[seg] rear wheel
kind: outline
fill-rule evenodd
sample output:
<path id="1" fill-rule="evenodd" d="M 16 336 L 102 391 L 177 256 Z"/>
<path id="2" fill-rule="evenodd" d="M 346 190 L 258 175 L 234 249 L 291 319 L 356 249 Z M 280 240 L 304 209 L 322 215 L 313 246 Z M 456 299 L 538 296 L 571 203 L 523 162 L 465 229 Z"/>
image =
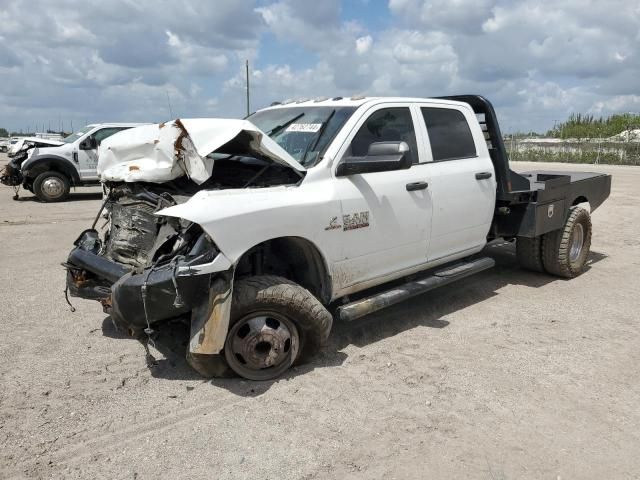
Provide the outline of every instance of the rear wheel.
<path id="1" fill-rule="evenodd" d="M 66 199 L 70 190 L 70 183 L 68 178 L 63 174 L 53 171 L 49 171 L 39 174 L 33 183 L 33 192 L 42 202 L 57 202 Z"/>
<path id="2" fill-rule="evenodd" d="M 326 342 L 332 325 L 332 316 L 321 303 L 306 289 L 282 277 L 266 275 L 246 278 L 238 281 L 234 286 L 231 322 L 224 349 L 225 358 L 231 369 L 240 376 L 252 380 L 269 380 L 278 377 L 296 362 L 310 358 L 319 351 Z"/>
<path id="3" fill-rule="evenodd" d="M 519 264 L 526 269 L 538 272 L 544 272 L 544 268 L 542 258 L 542 252 L 541 237 L 538 236 L 533 238 L 523 237 L 517 237 L 516 244 L 516 253 Z"/>
<path id="4" fill-rule="evenodd" d="M 572 278 L 582 273 L 590 250 L 592 231 L 592 226 L 589 212 L 581 207 L 575 206 L 570 209 L 568 218 L 563 228 L 545 234 L 542 239 L 542 251 L 544 268 L 548 273 L 567 278 Z"/>

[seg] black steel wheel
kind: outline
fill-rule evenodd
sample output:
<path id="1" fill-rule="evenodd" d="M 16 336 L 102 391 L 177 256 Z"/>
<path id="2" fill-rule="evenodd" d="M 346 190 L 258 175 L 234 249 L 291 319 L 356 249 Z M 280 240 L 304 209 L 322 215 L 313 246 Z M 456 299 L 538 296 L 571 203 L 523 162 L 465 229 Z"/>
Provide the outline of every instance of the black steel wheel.
<path id="1" fill-rule="evenodd" d="M 224 356 L 229 366 L 236 374 L 251 380 L 270 380 L 276 378 L 297 362 L 312 357 L 325 345 L 332 326 L 332 316 L 320 302 L 306 289 L 284 278 L 270 275 L 244 278 L 238 281 L 234 286 L 230 326 L 224 349 Z"/>
<path id="2" fill-rule="evenodd" d="M 266 380 L 278 377 L 294 364 L 298 357 L 300 342 L 298 330 L 294 322 L 285 316 L 275 312 L 257 311 L 238 320 L 229 331 L 225 348 L 225 357 L 231 369 L 241 376 L 253 380 Z"/>

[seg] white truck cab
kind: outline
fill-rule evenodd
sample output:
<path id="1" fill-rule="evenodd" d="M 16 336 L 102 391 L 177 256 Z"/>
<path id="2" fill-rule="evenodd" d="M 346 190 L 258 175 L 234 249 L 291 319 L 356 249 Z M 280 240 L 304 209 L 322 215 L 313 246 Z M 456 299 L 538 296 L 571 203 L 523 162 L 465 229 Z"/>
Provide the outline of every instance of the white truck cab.
<path id="1" fill-rule="evenodd" d="M 182 119 L 121 132 L 102 143 L 98 172 L 107 192 L 104 207 L 108 225 L 102 233 L 92 228 L 81 233 L 67 260 L 67 287 L 71 295 L 99 301 L 115 322 L 139 338 L 152 338 L 165 322 L 184 321 L 191 325 L 186 360 L 204 376 L 224 375 L 230 370 L 250 380 L 274 379 L 295 363 L 313 355 L 326 342 L 334 319 L 346 322 L 494 266 L 494 260 L 480 251 L 494 238 L 516 241 L 517 258 L 525 268 L 569 278 L 581 274 L 589 253 L 591 230 L 590 212 L 579 205 L 588 201 L 593 212 L 610 194 L 611 176 L 600 174 L 533 171 L 523 175 L 511 171 L 494 109 L 488 100 L 478 95 L 437 98 L 338 98 L 274 105 L 243 119 Z"/>
<path id="2" fill-rule="evenodd" d="M 10 162 L 7 169 L 13 169 L 13 182 L 19 181 L 22 186 L 32 192 L 42 201 L 47 202 L 62 201 L 68 196 L 71 186 L 80 186 L 98 183 L 98 176 L 96 172 L 97 162 L 97 149 L 103 140 L 114 134 L 123 130 L 143 125 L 139 123 L 105 123 L 89 125 L 63 139 L 59 146 L 35 148 L 29 152 L 28 158 L 24 158 Z"/>

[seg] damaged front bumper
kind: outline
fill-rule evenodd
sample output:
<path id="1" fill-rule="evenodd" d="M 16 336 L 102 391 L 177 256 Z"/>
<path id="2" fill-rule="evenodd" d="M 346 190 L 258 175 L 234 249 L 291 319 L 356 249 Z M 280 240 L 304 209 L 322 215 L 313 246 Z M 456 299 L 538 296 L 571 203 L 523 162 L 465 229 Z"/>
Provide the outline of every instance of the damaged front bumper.
<path id="1" fill-rule="evenodd" d="M 204 234 L 187 255 L 175 257 L 161 264 L 155 264 L 141 271 L 134 271 L 99 254 L 101 246 L 97 230 L 90 229 L 83 232 L 76 241 L 65 265 L 67 269 L 67 289 L 72 296 L 99 301 L 105 312 L 110 314 L 116 324 L 126 327 L 132 335 L 137 336 L 144 332 L 151 334 L 154 325 L 170 319 L 189 316 L 191 324 L 187 360 L 196 371 L 207 377 L 222 376 L 227 373 L 227 367 L 221 355 L 228 329 L 233 281 L 233 267 L 229 261 Z"/>
<path id="2" fill-rule="evenodd" d="M 8 162 L 0 174 L 0 183 L 8 186 L 17 187 L 23 184 L 24 178 L 21 169 L 21 164 L 23 159 L 18 159 L 14 158 Z"/>

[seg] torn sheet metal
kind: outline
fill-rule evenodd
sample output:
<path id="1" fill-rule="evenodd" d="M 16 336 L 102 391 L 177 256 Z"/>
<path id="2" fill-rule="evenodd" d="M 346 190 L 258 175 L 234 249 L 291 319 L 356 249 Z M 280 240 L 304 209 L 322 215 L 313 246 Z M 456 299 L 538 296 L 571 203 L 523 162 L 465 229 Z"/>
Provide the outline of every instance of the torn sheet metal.
<path id="1" fill-rule="evenodd" d="M 65 144 L 61 141 L 41 138 L 39 137 L 21 137 L 15 144 L 11 145 L 7 152 L 10 157 L 14 156 L 26 146 L 32 146 L 36 148 L 41 147 L 56 147 Z"/>
<path id="2" fill-rule="evenodd" d="M 97 168 L 101 181 L 145 182 L 163 183 L 185 175 L 200 185 L 211 176 L 214 160 L 207 156 L 225 146 L 223 153 L 231 153 L 245 155 L 257 155 L 302 172 L 306 169 L 273 140 L 249 121 L 232 119 L 177 119 L 173 121 L 159 124 L 141 126 L 123 131 L 104 140 L 99 149 L 99 160 Z"/>

